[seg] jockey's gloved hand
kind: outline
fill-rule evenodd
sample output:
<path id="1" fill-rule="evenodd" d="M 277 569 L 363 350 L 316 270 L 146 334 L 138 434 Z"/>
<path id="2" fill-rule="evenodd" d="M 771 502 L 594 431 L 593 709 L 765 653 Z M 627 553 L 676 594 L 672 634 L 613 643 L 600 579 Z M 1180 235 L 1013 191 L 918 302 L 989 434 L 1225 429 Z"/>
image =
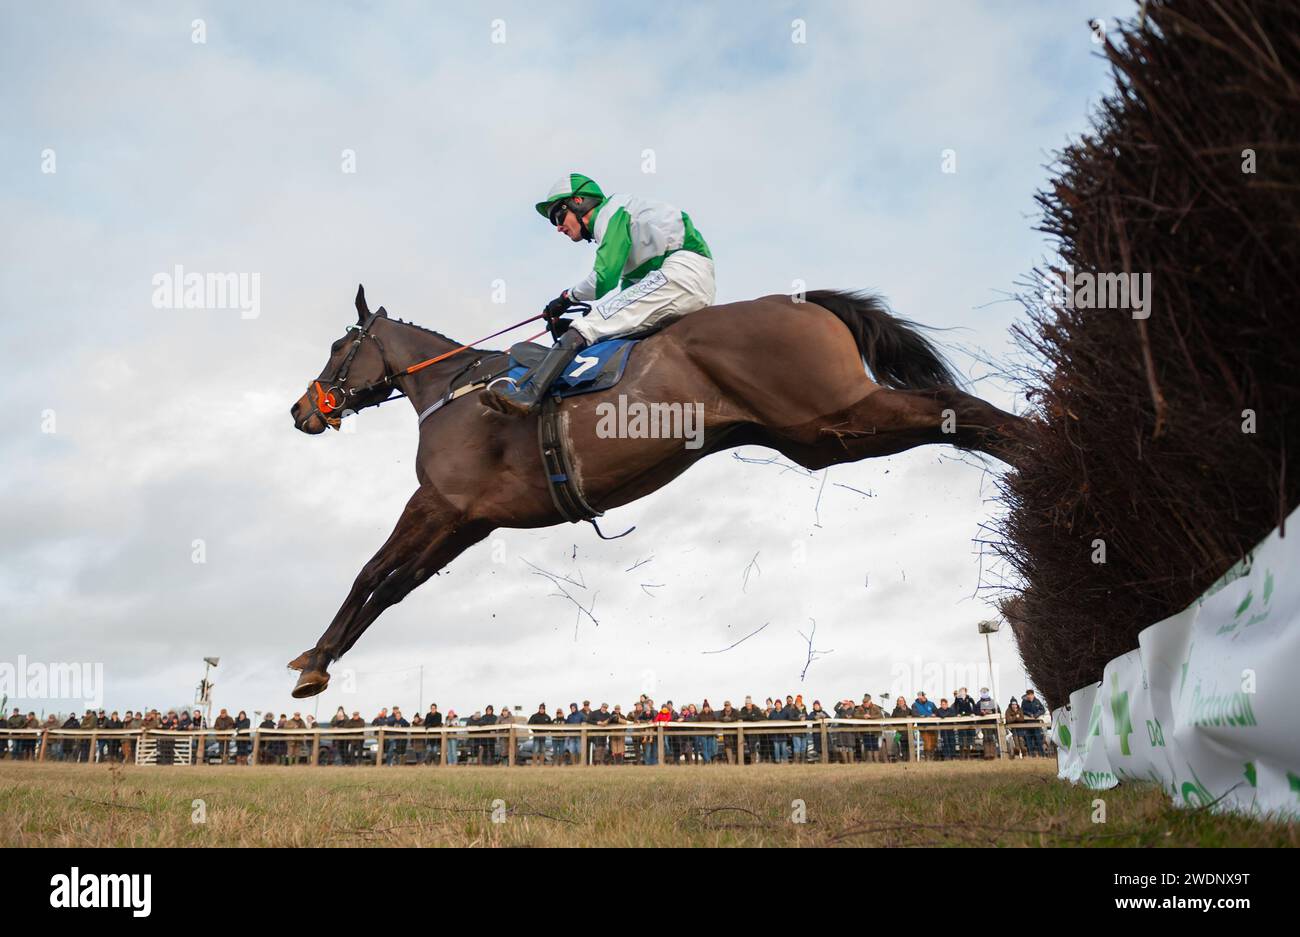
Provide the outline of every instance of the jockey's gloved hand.
<path id="1" fill-rule="evenodd" d="M 568 294 L 567 289 L 558 297 L 550 301 L 543 310 L 543 316 L 549 324 L 559 319 L 568 309 L 571 303 Z"/>
<path id="2" fill-rule="evenodd" d="M 548 321 L 548 328 L 554 340 L 557 341 L 572 327 L 572 321 L 564 318 L 556 318 Z"/>

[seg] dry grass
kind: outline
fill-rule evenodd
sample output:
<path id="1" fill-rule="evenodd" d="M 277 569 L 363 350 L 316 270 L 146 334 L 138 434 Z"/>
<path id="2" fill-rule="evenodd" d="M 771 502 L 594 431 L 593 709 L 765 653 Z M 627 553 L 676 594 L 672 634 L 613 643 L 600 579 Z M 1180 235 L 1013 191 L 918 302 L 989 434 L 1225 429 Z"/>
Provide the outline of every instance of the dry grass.
<path id="1" fill-rule="evenodd" d="M 150 768 L 0 763 L 0 846 L 802 846 L 844 845 L 865 846 L 997 845 L 1002 846 L 1297 846 L 1297 828 L 1173 809 L 1158 788 L 1130 785 L 1101 795 L 1056 781 L 1052 761 L 921 765 L 598 768 Z M 1100 795 L 1106 800 L 1107 823 L 1092 823 L 1093 800 Z M 791 822 L 794 800 L 805 802 L 807 823 Z M 196 798 L 206 804 L 206 823 L 192 822 Z M 504 822 L 493 822 L 493 801 L 503 801 Z"/>

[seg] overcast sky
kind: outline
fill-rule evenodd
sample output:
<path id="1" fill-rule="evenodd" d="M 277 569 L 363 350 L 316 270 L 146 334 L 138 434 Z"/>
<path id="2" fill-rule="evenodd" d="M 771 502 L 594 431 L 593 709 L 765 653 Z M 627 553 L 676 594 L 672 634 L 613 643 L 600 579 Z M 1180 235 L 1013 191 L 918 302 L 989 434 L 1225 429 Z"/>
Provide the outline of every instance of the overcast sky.
<path id="1" fill-rule="evenodd" d="M 642 690 L 679 702 L 802 692 L 807 700 L 925 689 L 936 699 L 986 658 L 975 624 L 993 613 L 978 593 L 980 525 L 996 515 L 991 479 L 976 460 L 937 446 L 811 475 L 716 454 L 652 497 L 606 515 L 606 532 L 637 526 L 631 537 L 604 543 L 585 524 L 495 535 L 381 617 L 334 670 L 332 687 L 316 701 L 293 702 L 285 662 L 314 643 L 414 488 L 415 413 L 404 401 L 359 415 L 355 432 L 309 437 L 294 430 L 287 410 L 350 321 L 358 281 L 373 304 L 467 341 L 528 315 L 590 268 L 593 248 L 559 238 L 531 209 L 559 174 L 582 170 L 606 188 L 665 199 L 689 212 L 714 251 L 720 302 L 808 286 L 879 289 L 902 315 L 951 330 L 938 338 L 981 395 L 1011 410 L 1025 407 L 966 350 L 1004 358 L 1019 307 L 1005 297 L 1051 246 L 1033 230 L 1033 193 L 1046 182 L 1051 153 L 1080 132 L 1109 80 L 1087 21 L 1131 13 L 1121 2 L 954 2 L 659 4 L 461 4 L 9 3 L 0 14 L 0 180 L 5 433 L 0 438 L 0 661 L 103 663 L 107 708 L 170 707 L 192 700 L 205 655 L 219 655 L 214 706 L 304 713 L 437 703 L 466 714 L 483 706 L 631 702 Z M 155 308 L 153 277 L 174 270 L 258 274 L 259 310 Z M 1001 703 L 1028 685 L 1009 633 L 992 641 Z M 582 580 L 599 626 L 584 618 L 524 561 Z M 69 709 L 68 700 L 17 700 L 37 712 Z M 813 620 L 818 658 L 804 671 Z M 943 150 L 955 150 L 956 172 L 943 173 Z"/>

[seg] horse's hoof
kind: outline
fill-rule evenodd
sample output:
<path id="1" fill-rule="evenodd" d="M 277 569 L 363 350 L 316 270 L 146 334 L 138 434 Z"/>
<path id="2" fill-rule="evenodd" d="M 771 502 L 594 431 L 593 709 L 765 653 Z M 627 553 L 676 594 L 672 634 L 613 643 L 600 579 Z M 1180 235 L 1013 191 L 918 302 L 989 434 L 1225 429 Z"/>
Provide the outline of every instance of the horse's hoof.
<path id="1" fill-rule="evenodd" d="M 300 699 L 309 698 L 320 694 L 327 688 L 330 678 L 327 672 L 320 670 L 304 670 L 300 676 L 291 694 L 293 698 Z"/>
<path id="2" fill-rule="evenodd" d="M 310 658 L 313 652 L 311 650 L 305 651 L 287 665 L 288 669 L 299 671 L 305 671 L 311 664 Z"/>

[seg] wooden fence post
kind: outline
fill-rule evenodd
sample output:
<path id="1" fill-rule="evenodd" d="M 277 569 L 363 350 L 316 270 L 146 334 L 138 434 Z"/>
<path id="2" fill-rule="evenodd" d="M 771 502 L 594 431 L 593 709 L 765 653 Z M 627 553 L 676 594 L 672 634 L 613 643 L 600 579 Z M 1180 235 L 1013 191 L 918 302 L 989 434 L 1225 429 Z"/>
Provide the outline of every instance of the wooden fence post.
<path id="1" fill-rule="evenodd" d="M 37 760 L 43 763 L 46 759 L 46 751 L 48 747 L 48 730 L 42 729 L 40 752 Z"/>
<path id="2" fill-rule="evenodd" d="M 382 766 L 384 753 L 384 743 L 385 729 L 381 726 L 378 732 L 378 745 L 375 766 L 377 767 Z"/>
<path id="3" fill-rule="evenodd" d="M 507 763 L 508 767 L 514 767 L 516 763 L 516 734 L 515 725 L 512 721 L 508 728 L 508 740 Z"/>
<path id="4" fill-rule="evenodd" d="M 448 765 L 448 731 L 445 725 L 440 729 L 441 746 L 439 756 L 439 764 L 444 767 Z"/>
<path id="5" fill-rule="evenodd" d="M 823 718 L 818 720 L 820 730 L 821 748 L 821 760 L 823 764 L 828 764 L 830 760 L 829 745 L 829 734 L 828 719 Z"/>
<path id="6" fill-rule="evenodd" d="M 313 736 L 311 752 L 311 762 L 312 766 L 319 766 L 320 729 L 316 728 L 313 732 Z"/>

